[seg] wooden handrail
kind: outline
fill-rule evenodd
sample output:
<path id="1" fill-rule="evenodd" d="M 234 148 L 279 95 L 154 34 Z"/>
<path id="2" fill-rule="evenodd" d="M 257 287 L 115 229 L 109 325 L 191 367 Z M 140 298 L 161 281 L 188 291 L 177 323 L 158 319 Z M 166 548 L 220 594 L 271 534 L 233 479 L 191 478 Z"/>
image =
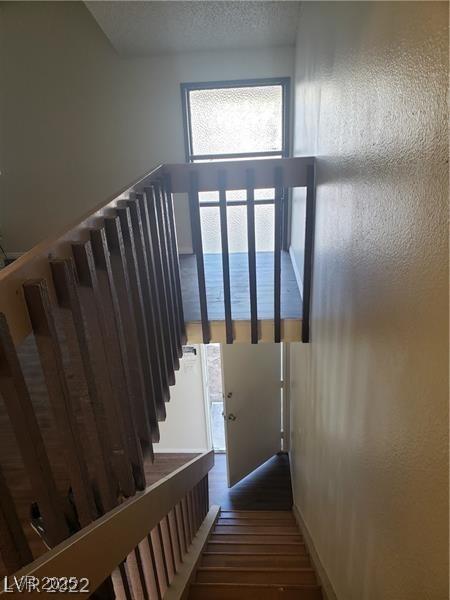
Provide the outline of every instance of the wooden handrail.
<path id="1" fill-rule="evenodd" d="M 164 173 L 171 176 L 171 193 L 177 193 L 190 192 L 190 174 L 195 171 L 198 175 L 197 191 L 217 191 L 219 172 L 225 170 L 227 173 L 226 190 L 242 190 L 247 189 L 246 174 L 249 169 L 254 171 L 254 189 L 269 188 L 274 187 L 274 171 L 277 167 L 281 168 L 284 187 L 305 187 L 307 183 L 307 167 L 315 163 L 314 157 L 295 157 L 286 158 L 232 161 L 224 161 L 182 164 L 164 164 Z"/>
<path id="2" fill-rule="evenodd" d="M 26 576 L 34 576 L 42 582 L 44 577 L 60 578 L 65 577 L 87 578 L 89 582 L 89 590 L 91 594 L 163 518 L 186 496 L 189 491 L 205 477 L 214 465 L 214 452 L 210 451 L 202 454 L 136 495 L 80 531 L 16 573 L 16 579 Z"/>

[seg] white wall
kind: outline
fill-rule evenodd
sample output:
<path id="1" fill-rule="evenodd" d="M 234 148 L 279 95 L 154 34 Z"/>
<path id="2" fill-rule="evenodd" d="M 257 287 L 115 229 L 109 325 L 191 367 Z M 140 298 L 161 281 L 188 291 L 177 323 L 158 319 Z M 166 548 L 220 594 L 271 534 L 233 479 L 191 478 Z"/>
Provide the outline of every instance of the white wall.
<path id="1" fill-rule="evenodd" d="M 160 442 L 154 445 L 154 452 L 201 452 L 211 448 L 208 436 L 208 431 L 205 394 L 203 381 L 202 358 L 200 346 L 192 346 L 196 349 L 197 354 L 186 353 L 180 361 L 180 369 L 176 373 L 176 385 L 170 388 L 171 398 L 166 405 L 166 421 L 160 423 Z"/>
<path id="2" fill-rule="evenodd" d="M 6 58 L 1 67 L 2 90 L 7 90 L 2 118 L 2 136 L 7 152 L 0 165 L 3 203 L 1 222 L 4 244 L 10 252 L 22 251 L 77 219 L 80 215 L 162 162 L 185 162 L 179 82 L 282 76 L 291 76 L 293 72 L 293 48 L 261 49 L 249 51 L 204 52 L 144 59 L 120 59 L 82 2 L 12 2 L 3 4 L 4 34 L 0 41 L 0 54 Z M 190 250 L 189 227 L 182 229 L 179 245 L 182 250 Z M 177 208 L 178 224 L 189 225 L 186 213 Z"/>
<path id="3" fill-rule="evenodd" d="M 447 83 L 448 61 L 448 4 L 433 2 L 306 2 L 302 5 L 296 55 L 295 154 L 318 155 L 318 175 L 311 339 L 310 345 L 291 344 L 291 454 L 294 497 L 339 600 L 448 600 L 448 210 Z"/>

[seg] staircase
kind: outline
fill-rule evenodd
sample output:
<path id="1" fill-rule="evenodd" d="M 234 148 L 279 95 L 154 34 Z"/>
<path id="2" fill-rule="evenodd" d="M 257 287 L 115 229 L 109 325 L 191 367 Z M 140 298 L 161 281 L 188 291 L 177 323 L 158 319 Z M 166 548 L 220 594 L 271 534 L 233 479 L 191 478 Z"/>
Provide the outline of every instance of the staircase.
<path id="1" fill-rule="evenodd" d="M 281 598 L 285 600 L 322 600 L 322 594 L 302 536 L 292 513 L 288 511 L 221 511 L 201 558 L 200 566 L 197 570 L 195 579 L 190 588 L 189 600 L 273 600 Z"/>

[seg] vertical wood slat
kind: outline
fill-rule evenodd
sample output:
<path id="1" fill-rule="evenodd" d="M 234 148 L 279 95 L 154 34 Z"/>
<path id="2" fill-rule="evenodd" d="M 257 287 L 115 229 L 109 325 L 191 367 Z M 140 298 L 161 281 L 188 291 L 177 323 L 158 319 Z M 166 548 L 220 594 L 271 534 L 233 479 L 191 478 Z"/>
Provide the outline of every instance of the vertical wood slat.
<path id="1" fill-rule="evenodd" d="M 187 520 L 189 536 L 189 545 L 191 544 L 195 534 L 194 533 L 194 529 L 193 514 L 191 498 L 190 492 L 188 492 L 185 497 L 186 501 L 186 508 Z"/>
<path id="2" fill-rule="evenodd" d="M 143 573 L 140 555 L 138 546 L 126 557 L 126 568 L 131 589 L 133 598 L 136 599 L 143 599 L 148 600 L 148 596 Z"/>
<path id="3" fill-rule="evenodd" d="M 131 294 L 131 305 L 135 317 L 136 333 L 140 354 L 146 399 L 151 422 L 156 421 L 156 428 L 158 420 L 165 420 L 166 414 L 164 400 L 161 395 L 157 396 L 155 383 L 158 374 L 153 372 L 153 364 L 150 357 L 150 349 L 147 320 L 152 314 L 147 315 L 144 306 L 143 289 L 144 285 L 141 280 L 137 257 L 134 231 L 131 219 L 130 208 L 120 205 L 116 210 L 119 218 L 123 240 Z"/>
<path id="4" fill-rule="evenodd" d="M 178 572 L 180 568 L 182 560 L 181 543 L 178 536 L 178 533 L 174 508 L 168 513 L 167 517 L 170 536 L 173 552 L 175 572 Z"/>
<path id="5" fill-rule="evenodd" d="M 313 252 L 315 219 L 315 165 L 307 165 L 306 213 L 305 226 L 305 245 L 304 258 L 303 281 L 303 291 L 302 298 L 303 302 L 302 321 L 302 342 L 307 343 L 310 341 L 310 322 L 311 300 L 312 269 L 313 265 Z"/>
<path id="6" fill-rule="evenodd" d="M 86 383 L 87 393 L 81 400 L 84 422 L 87 431 L 92 454 L 91 459 L 94 465 L 95 477 L 103 511 L 107 512 L 117 505 L 116 486 L 111 467 L 112 450 L 108 434 L 108 425 L 106 421 L 104 408 L 100 401 L 93 370 L 93 360 L 91 356 L 87 333 L 77 290 L 76 277 L 72 260 L 64 259 L 51 259 L 50 263 L 55 291 L 60 310 L 63 315 L 66 341 L 72 360 L 73 369 L 81 369 L 83 377 Z"/>
<path id="7" fill-rule="evenodd" d="M 247 199 L 247 225 L 248 247 L 249 286 L 250 298 L 251 335 L 251 343 L 254 344 L 258 343 L 258 327 L 257 294 L 256 254 L 255 237 L 255 216 L 254 193 L 254 173 L 251 168 L 246 171 Z"/>
<path id="8" fill-rule="evenodd" d="M 23 530 L 11 495 L 5 479 L 0 468 L 0 555 L 9 575 L 33 561 L 33 557 Z"/>
<path id="9" fill-rule="evenodd" d="M 167 277 L 169 285 L 171 306 L 175 332 L 175 339 L 178 358 L 182 358 L 183 323 L 181 319 L 180 310 L 178 299 L 175 263 L 175 258 L 173 254 L 173 244 L 171 232 L 168 203 L 168 196 L 164 181 L 161 181 L 159 186 L 160 208 L 160 215 L 164 237 L 164 248 L 166 257 L 167 273 Z"/>
<path id="10" fill-rule="evenodd" d="M 126 437 L 128 454 L 131 462 L 134 479 L 137 489 L 145 489 L 145 475 L 144 471 L 142 449 L 138 438 L 133 407 L 129 400 L 132 396 L 130 387 L 127 348 L 125 342 L 125 334 L 112 272 L 105 231 L 103 227 L 90 230 L 91 243 L 98 283 L 102 301 L 102 308 L 107 326 L 110 374 L 112 383 L 118 394 Z"/>
<path id="11" fill-rule="evenodd" d="M 202 237 L 199 198 L 198 193 L 198 174 L 195 172 L 191 172 L 190 177 L 189 206 L 192 237 L 193 251 L 196 257 L 199 295 L 200 310 L 202 325 L 203 343 L 208 344 L 211 340 L 210 325 L 208 317 L 206 286 L 204 262 Z"/>
<path id="12" fill-rule="evenodd" d="M 154 556 L 159 588 L 161 597 L 163 598 L 168 586 L 168 575 L 164 557 L 163 549 L 159 525 L 150 532 L 150 541 Z"/>
<path id="13" fill-rule="evenodd" d="M 186 545 L 186 550 L 187 552 L 191 543 L 191 534 L 189 522 L 189 514 L 187 501 L 187 497 L 184 497 L 181 501 L 181 508 L 183 523 L 184 536 Z"/>
<path id="14" fill-rule="evenodd" d="M 61 497 L 59 495 L 46 450 L 20 364 L 5 316 L 0 312 L 0 389 L 19 448 L 23 462 L 30 480 L 34 496 L 46 525 L 46 534 L 50 544 L 54 546 L 69 536 L 69 529 L 65 519 Z"/>
<path id="15" fill-rule="evenodd" d="M 175 508 L 175 514 L 178 532 L 178 535 L 180 542 L 182 560 L 187 551 L 187 544 L 186 540 L 185 529 L 183 521 L 183 516 L 181 502 L 179 502 Z"/>
<path id="16" fill-rule="evenodd" d="M 168 519 L 165 515 L 159 524 L 160 531 L 164 556 L 168 577 L 169 586 L 171 584 L 175 575 L 175 567 L 173 551 L 172 544 L 169 531 Z"/>
<path id="17" fill-rule="evenodd" d="M 151 395 L 151 391 L 147 390 L 143 369 L 141 350 L 136 320 L 136 308 L 132 302 L 132 294 L 128 266 L 125 255 L 124 241 L 119 216 L 105 218 L 104 223 L 107 243 L 110 255 L 111 270 L 117 295 L 119 308 L 124 328 L 124 337 L 128 361 L 125 375 L 129 382 L 129 389 L 132 394 L 131 403 L 134 407 L 137 428 L 141 441 L 151 448 L 151 442 L 159 440 L 159 430 L 154 404 L 151 408 L 147 402 L 147 394 Z"/>
<path id="18" fill-rule="evenodd" d="M 132 594 L 128 577 L 127 568 L 126 570 L 125 562 L 123 562 L 118 566 L 119 572 L 119 579 L 118 583 L 121 584 L 122 589 L 116 589 L 116 596 L 120 600 L 134 600 Z"/>
<path id="19" fill-rule="evenodd" d="M 175 220 L 174 206 L 171 185 L 171 177 L 167 174 L 164 179 L 164 183 L 167 196 L 167 204 L 169 224 L 170 233 L 172 245 L 172 252 L 176 285 L 177 302 L 179 313 L 179 317 L 181 325 L 182 340 L 182 344 L 186 344 L 187 340 L 182 296 L 181 287 L 181 281 L 178 246 L 176 233 Z"/>
<path id="20" fill-rule="evenodd" d="M 147 259 L 149 280 L 149 290 L 152 306 L 154 310 L 155 320 L 156 342 L 161 359 L 161 367 L 166 395 L 166 400 L 170 398 L 169 385 L 175 384 L 175 378 L 172 369 L 172 363 L 170 351 L 170 339 L 165 336 L 165 314 L 161 300 L 162 293 L 158 285 L 156 261 L 154 242 L 151 232 L 150 218 L 147 198 L 147 194 L 136 194 L 135 198 L 140 213 L 145 250 Z"/>
<path id="21" fill-rule="evenodd" d="M 274 303 L 274 342 L 278 344 L 281 340 L 281 260 L 282 238 L 282 196 L 283 192 L 282 183 L 282 171 L 281 167 L 276 167 L 274 174 L 275 187 L 274 210 L 275 213 L 274 218 Z"/>
<path id="22" fill-rule="evenodd" d="M 90 523 L 97 515 L 93 493 L 84 456 L 79 432 L 64 371 L 63 361 L 52 313 L 47 287 L 44 280 L 25 282 L 23 286 L 28 310 L 37 345 L 40 360 L 50 401 L 59 433 L 73 490 L 79 520 L 82 527 Z"/>
<path id="23" fill-rule="evenodd" d="M 225 170 L 220 170 L 218 176 L 219 200 L 220 225 L 221 233 L 222 267 L 224 298 L 224 306 L 226 337 L 226 341 L 229 345 L 233 343 L 233 331 L 232 318 L 231 295 L 229 256 L 228 234 L 227 211 L 226 188 L 226 174 Z"/>
<path id="24" fill-rule="evenodd" d="M 152 373 L 157 405 L 162 415 L 162 409 L 159 405 L 169 398 L 168 388 L 168 380 L 165 378 L 162 355 L 163 345 L 158 346 L 158 337 L 155 310 L 152 300 L 150 281 L 149 264 L 145 244 L 143 226 L 140 208 L 136 199 L 126 200 L 126 205 L 129 209 L 137 261 L 141 284 L 143 301 L 143 307 L 146 318 L 147 337 L 149 357 Z"/>
<path id="25" fill-rule="evenodd" d="M 175 358 L 177 355 L 176 349 L 173 344 L 173 337 L 167 295 L 167 291 L 164 276 L 161 254 L 161 244 L 159 235 L 158 222 L 156 208 L 156 197 L 154 188 L 146 188 L 145 193 L 145 197 L 148 219 L 150 238 L 153 251 L 154 265 L 156 281 L 156 287 L 159 297 L 159 304 L 161 309 L 161 313 L 163 329 L 163 337 L 168 365 L 168 371 L 171 385 L 175 384 L 175 378 L 174 373 L 177 366 Z"/>
<path id="26" fill-rule="evenodd" d="M 147 536 L 139 544 L 139 551 L 142 563 L 142 566 L 145 583 L 150 600 L 159 600 L 160 596 L 158 586 L 156 571 L 156 565 L 155 565 Z"/>
<path id="27" fill-rule="evenodd" d="M 120 393 L 125 384 L 117 385 L 117 381 L 121 379 L 121 365 L 115 326 L 110 302 L 103 303 L 92 252 L 91 241 L 72 244 L 72 249 L 78 280 L 78 291 L 80 303 L 82 307 L 85 324 L 88 332 L 89 358 L 89 366 L 95 376 L 94 382 L 101 405 L 105 412 L 105 418 L 112 450 L 112 465 L 122 493 L 126 496 L 134 495 L 135 487 L 132 471 Z"/>
<path id="28" fill-rule="evenodd" d="M 177 326 L 176 315 L 173 303 L 173 297 L 172 284 L 170 275 L 169 260 L 167 248 L 166 229 L 163 207 L 163 196 L 160 183 L 156 181 L 153 185 L 153 206 L 155 213 L 158 234 L 162 279 L 165 292 L 165 299 L 167 307 L 173 362 L 175 370 L 179 370 L 179 360 L 181 353 L 181 344 L 177 337 Z"/>

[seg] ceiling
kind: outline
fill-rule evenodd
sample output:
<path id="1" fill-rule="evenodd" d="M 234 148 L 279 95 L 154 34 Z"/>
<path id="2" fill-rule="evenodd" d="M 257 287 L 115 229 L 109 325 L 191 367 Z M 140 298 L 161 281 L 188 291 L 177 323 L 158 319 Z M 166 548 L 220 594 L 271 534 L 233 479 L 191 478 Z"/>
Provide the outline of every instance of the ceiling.
<path id="1" fill-rule="evenodd" d="M 254 48 L 293 45 L 295 41 L 300 2 L 292 1 L 219 0 L 159 1 L 104 1 L 85 1 L 85 3 L 103 31 L 119 54 L 127 57 L 142 56 L 151 56 L 181 52 L 206 50 Z"/>

